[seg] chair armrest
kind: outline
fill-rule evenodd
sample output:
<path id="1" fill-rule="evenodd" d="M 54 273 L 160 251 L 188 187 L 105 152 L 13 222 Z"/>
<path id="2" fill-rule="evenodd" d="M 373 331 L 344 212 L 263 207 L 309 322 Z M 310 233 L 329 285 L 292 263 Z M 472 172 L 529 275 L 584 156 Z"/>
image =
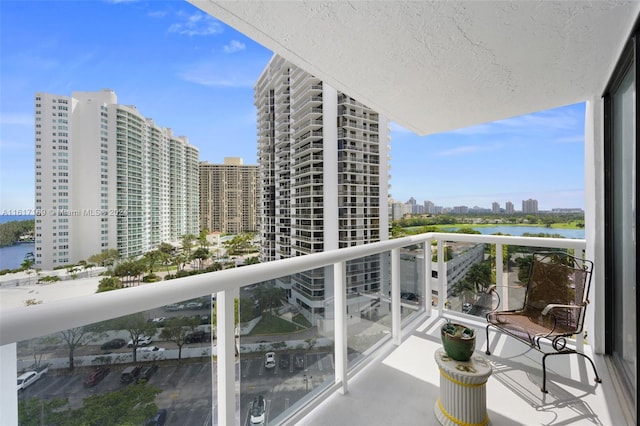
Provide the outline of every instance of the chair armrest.
<path id="1" fill-rule="evenodd" d="M 580 309 L 584 306 L 580 305 L 573 305 L 553 304 L 549 304 L 543 309 L 542 314 L 543 315 L 547 315 L 552 309 L 561 308 L 565 308 Z"/>

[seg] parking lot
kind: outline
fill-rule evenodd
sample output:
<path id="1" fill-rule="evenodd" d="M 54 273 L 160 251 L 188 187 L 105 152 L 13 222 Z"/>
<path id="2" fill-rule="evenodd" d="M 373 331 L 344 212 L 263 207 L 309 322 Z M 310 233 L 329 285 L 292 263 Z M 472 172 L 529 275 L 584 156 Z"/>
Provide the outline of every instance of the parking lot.
<path id="1" fill-rule="evenodd" d="M 240 419 L 243 424 L 248 424 L 251 402 L 255 396 L 261 395 L 265 398 L 267 423 L 279 415 L 325 381 L 333 377 L 335 365 L 332 352 L 290 352 L 291 362 L 286 370 L 280 367 L 280 353 L 276 352 L 276 367 L 269 369 L 265 368 L 263 354 L 249 354 L 241 356 L 238 374 L 241 392 L 240 401 Z M 215 369 L 215 363 L 193 363 L 178 365 L 174 362 L 161 362 L 158 369 L 147 382 L 163 390 L 156 398 L 156 405 L 168 410 L 167 425 L 213 425 L 211 405 L 216 399 L 212 383 L 212 365 Z M 43 399 L 68 398 L 72 408 L 80 407 L 83 399 L 90 395 L 118 390 L 127 385 L 120 382 L 120 374 L 125 365 L 112 366 L 109 373 L 93 387 L 86 388 L 83 383 L 92 370 L 78 367 L 73 374 L 65 374 L 61 371 L 46 376 L 21 393 L 20 398 L 39 398 Z M 304 369 L 295 367 L 293 359 L 295 353 L 299 353 L 304 358 Z"/>

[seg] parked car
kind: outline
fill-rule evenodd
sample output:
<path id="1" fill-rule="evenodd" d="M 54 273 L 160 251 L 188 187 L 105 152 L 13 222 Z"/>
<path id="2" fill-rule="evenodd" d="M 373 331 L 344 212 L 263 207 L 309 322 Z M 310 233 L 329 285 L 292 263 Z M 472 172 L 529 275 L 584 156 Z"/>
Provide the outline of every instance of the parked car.
<path id="1" fill-rule="evenodd" d="M 417 297 L 415 293 L 408 292 L 404 292 L 402 293 L 401 294 L 401 299 L 412 301 L 416 301 L 417 299 Z"/>
<path id="2" fill-rule="evenodd" d="M 102 344 L 100 348 L 102 350 L 117 349 L 123 347 L 126 343 L 124 339 L 116 338 Z"/>
<path id="3" fill-rule="evenodd" d="M 97 368 L 85 379 L 84 384 L 85 387 L 93 387 L 98 383 L 109 373 L 110 369 L 108 366 L 102 366 Z"/>
<path id="4" fill-rule="evenodd" d="M 148 346 L 152 341 L 152 337 L 143 335 L 137 337 L 137 345 L 135 345 L 139 347 L 142 346 Z M 127 345 L 130 348 L 134 347 L 133 346 L 133 339 L 130 339 Z"/>
<path id="5" fill-rule="evenodd" d="M 165 306 L 165 310 L 169 312 L 179 311 L 185 309 L 185 306 L 182 304 L 170 304 Z"/>
<path id="6" fill-rule="evenodd" d="M 48 366 L 35 370 L 25 372 L 17 378 L 17 391 L 21 391 L 25 389 L 46 375 L 48 371 Z"/>
<path id="7" fill-rule="evenodd" d="M 194 343 L 201 342 L 204 340 L 205 336 L 205 332 L 201 330 L 199 330 L 188 334 L 185 338 L 185 343 Z"/>
<path id="8" fill-rule="evenodd" d="M 280 368 L 285 370 L 289 369 L 290 363 L 290 354 L 288 353 L 284 353 L 279 356 L 279 362 Z"/>
<path id="9" fill-rule="evenodd" d="M 147 419 L 145 423 L 145 426 L 162 426 L 165 424 L 167 417 L 168 413 L 166 409 L 159 409 L 157 413 L 154 417 Z"/>
<path id="10" fill-rule="evenodd" d="M 298 353 L 298 354 L 295 355 L 294 360 L 294 364 L 295 368 L 300 370 L 305 368 L 305 358 L 303 354 Z"/>
<path id="11" fill-rule="evenodd" d="M 201 309 L 204 307 L 203 303 L 195 302 L 190 302 L 185 305 L 186 310 L 187 309 L 192 310 L 196 310 Z"/>
<path id="12" fill-rule="evenodd" d="M 275 353 L 273 352 L 267 352 L 265 355 L 265 364 L 264 362 L 265 368 L 271 369 L 269 368 L 273 368 L 276 366 Z"/>
<path id="13" fill-rule="evenodd" d="M 266 410 L 266 406 L 264 398 L 261 394 L 260 396 L 256 396 L 252 402 L 251 406 L 250 417 L 250 421 L 251 425 L 265 425 Z"/>
<path id="14" fill-rule="evenodd" d="M 136 380 L 139 375 L 143 367 L 139 366 L 129 366 L 124 369 L 121 373 L 120 380 L 123 383 L 130 383 Z"/>
<path id="15" fill-rule="evenodd" d="M 158 369 L 158 365 L 157 364 L 153 364 L 147 366 L 143 368 L 139 376 L 137 377 L 136 382 L 137 383 L 143 382 L 147 382 L 150 378 Z"/>
<path id="16" fill-rule="evenodd" d="M 149 322 L 156 324 L 156 326 L 160 327 L 164 326 L 165 320 L 166 322 L 166 317 L 159 317 L 155 318 L 149 319 Z"/>

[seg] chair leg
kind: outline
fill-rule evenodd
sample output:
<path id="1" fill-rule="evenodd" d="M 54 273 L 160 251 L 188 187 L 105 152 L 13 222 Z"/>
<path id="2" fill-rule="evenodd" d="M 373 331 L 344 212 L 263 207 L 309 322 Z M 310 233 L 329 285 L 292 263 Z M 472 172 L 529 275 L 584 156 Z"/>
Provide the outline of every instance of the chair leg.
<path id="1" fill-rule="evenodd" d="M 489 349 L 489 326 L 491 325 L 487 325 L 486 328 L 486 352 L 485 350 L 486 355 L 491 355 L 491 353 Z"/>
<path id="2" fill-rule="evenodd" d="M 541 390 L 543 393 L 548 393 L 548 391 L 546 389 L 546 357 L 552 354 L 544 354 L 542 360 L 543 377 L 543 381 L 542 385 Z"/>
<path id="3" fill-rule="evenodd" d="M 591 358 L 583 353 L 575 351 L 570 352 L 545 353 L 542 358 L 543 378 L 543 382 L 541 390 L 544 393 L 549 393 L 546 389 L 546 357 L 550 355 L 569 355 L 574 354 L 579 355 L 588 360 L 592 366 L 595 376 L 596 376 L 594 380 L 598 383 L 602 383 L 602 381 L 599 377 L 597 370 L 593 361 Z"/>
<path id="4" fill-rule="evenodd" d="M 592 359 L 588 356 L 582 353 L 578 352 L 575 352 L 579 355 L 587 359 L 591 363 L 595 376 L 595 377 L 594 381 L 598 383 L 602 383 L 602 380 L 600 379 L 598 374 L 594 363 Z"/>

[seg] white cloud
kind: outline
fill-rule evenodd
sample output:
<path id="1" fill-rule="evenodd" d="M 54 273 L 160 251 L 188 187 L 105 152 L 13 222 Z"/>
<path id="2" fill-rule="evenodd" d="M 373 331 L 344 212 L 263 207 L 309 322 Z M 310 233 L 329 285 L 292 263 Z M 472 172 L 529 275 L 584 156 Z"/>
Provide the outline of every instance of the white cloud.
<path id="1" fill-rule="evenodd" d="M 454 156 L 473 153 L 487 151 L 497 150 L 502 148 L 502 146 L 498 144 L 494 144 L 492 145 L 470 145 L 462 146 L 438 152 L 434 153 L 434 156 L 442 157 L 447 156 Z"/>
<path id="2" fill-rule="evenodd" d="M 204 13 L 197 12 L 192 14 L 180 13 L 178 15 L 180 22 L 172 24 L 169 28 L 169 32 L 177 33 L 182 35 L 193 36 L 203 36 L 219 34 L 224 31 L 223 25 L 219 21 Z"/>
<path id="3" fill-rule="evenodd" d="M 225 53 L 233 53 L 244 50 L 247 46 L 245 44 L 239 41 L 235 40 L 231 40 L 229 44 L 225 45 L 223 48 Z"/>

